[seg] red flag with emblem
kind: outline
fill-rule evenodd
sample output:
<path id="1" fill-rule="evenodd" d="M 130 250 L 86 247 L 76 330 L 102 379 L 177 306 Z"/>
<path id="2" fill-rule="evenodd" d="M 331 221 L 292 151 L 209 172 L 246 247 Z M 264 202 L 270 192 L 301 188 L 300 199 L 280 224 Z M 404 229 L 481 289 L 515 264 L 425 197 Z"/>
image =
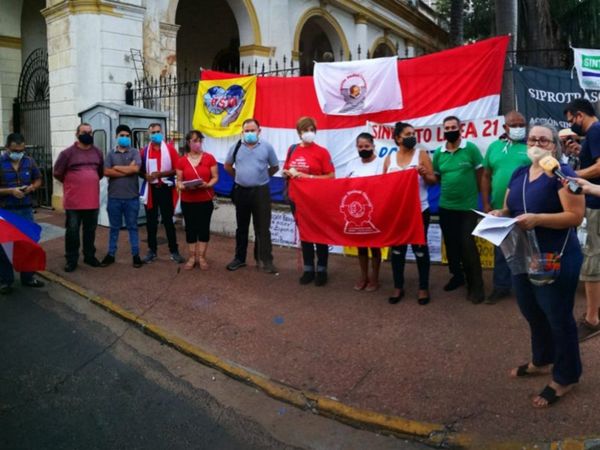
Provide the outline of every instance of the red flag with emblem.
<path id="1" fill-rule="evenodd" d="M 325 244 L 364 247 L 382 247 L 409 244 L 426 244 L 419 196 L 417 172 L 413 169 L 388 174 L 365 177 L 333 179 L 293 179 L 290 183 L 290 197 L 295 205 L 295 216 L 301 240 L 305 241 Z"/>

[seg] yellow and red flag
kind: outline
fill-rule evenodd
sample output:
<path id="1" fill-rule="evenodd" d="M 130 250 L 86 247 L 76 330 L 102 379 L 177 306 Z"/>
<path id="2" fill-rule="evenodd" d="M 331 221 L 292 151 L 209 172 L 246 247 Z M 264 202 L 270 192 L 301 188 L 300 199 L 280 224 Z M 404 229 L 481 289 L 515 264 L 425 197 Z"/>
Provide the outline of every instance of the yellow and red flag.
<path id="1" fill-rule="evenodd" d="M 242 77 L 212 80 L 203 80 L 199 81 L 196 103 L 193 120 L 193 126 L 207 135 L 214 137 L 224 137 L 239 134 L 242 129 L 243 120 L 253 117 L 256 97 L 256 76 L 246 76 Z"/>

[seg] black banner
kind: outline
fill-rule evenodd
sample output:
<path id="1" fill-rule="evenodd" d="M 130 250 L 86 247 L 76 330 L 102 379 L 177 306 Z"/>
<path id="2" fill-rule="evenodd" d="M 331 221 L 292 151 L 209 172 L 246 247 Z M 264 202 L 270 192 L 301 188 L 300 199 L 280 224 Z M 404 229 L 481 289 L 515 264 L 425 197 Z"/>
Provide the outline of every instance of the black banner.
<path id="1" fill-rule="evenodd" d="M 583 96 L 593 103 L 600 101 L 600 91 L 592 91 L 588 90 L 584 93 L 579 84 L 575 71 L 550 69 L 543 69 L 525 66 L 518 66 L 513 69 L 514 82 L 517 105 L 517 110 L 525 116 L 530 124 L 536 121 L 549 122 L 559 129 L 568 128 L 569 125 L 564 116 L 564 109 L 570 101 Z"/>

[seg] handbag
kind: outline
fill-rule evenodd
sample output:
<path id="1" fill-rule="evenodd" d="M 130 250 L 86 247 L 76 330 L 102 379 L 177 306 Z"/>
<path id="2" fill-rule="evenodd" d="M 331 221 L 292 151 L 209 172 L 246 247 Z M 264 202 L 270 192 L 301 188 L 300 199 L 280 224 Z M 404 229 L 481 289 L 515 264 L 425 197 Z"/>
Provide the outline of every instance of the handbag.
<path id="1" fill-rule="evenodd" d="M 534 229 L 527 230 L 527 239 L 530 249 L 527 262 L 527 273 L 529 281 L 536 286 L 544 286 L 554 283 L 560 274 L 561 266 L 561 259 L 566 247 L 571 229 L 569 228 L 567 231 L 566 237 L 562 247 L 560 253 L 554 252 L 541 252 Z M 526 201 L 525 194 L 526 182 L 528 178 L 528 174 L 525 175 L 523 183 L 522 196 L 524 212 L 527 213 Z"/>

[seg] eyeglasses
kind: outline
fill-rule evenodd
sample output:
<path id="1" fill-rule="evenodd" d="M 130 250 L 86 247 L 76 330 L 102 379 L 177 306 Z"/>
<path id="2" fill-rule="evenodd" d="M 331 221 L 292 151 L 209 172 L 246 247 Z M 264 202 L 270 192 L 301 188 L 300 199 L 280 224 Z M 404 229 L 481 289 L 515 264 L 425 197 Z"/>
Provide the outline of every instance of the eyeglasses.
<path id="1" fill-rule="evenodd" d="M 540 138 L 534 137 L 529 137 L 527 140 L 527 144 L 531 146 L 535 146 L 546 147 L 555 142 L 553 139 L 549 139 L 545 137 L 538 137 Z"/>
<path id="2" fill-rule="evenodd" d="M 161 133 L 161 130 L 152 130 L 154 131 L 150 131 L 151 136 L 152 134 L 156 134 Z"/>

